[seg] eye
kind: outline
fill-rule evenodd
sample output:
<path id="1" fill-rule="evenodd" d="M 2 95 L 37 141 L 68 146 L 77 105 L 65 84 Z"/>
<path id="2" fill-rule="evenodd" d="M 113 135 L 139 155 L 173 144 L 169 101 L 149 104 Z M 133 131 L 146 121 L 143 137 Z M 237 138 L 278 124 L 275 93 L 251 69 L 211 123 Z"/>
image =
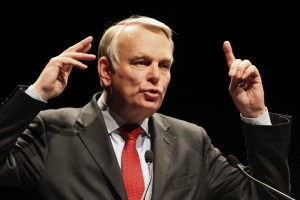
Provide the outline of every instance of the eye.
<path id="1" fill-rule="evenodd" d="M 135 60 L 137 61 L 133 61 L 132 64 L 135 65 L 144 65 L 146 66 L 151 65 L 149 64 L 151 63 L 146 60 Z"/>
<path id="2" fill-rule="evenodd" d="M 160 63 L 159 66 L 161 68 L 168 70 L 170 70 L 171 66 L 171 63 L 167 62 L 162 62 L 164 63 Z"/>

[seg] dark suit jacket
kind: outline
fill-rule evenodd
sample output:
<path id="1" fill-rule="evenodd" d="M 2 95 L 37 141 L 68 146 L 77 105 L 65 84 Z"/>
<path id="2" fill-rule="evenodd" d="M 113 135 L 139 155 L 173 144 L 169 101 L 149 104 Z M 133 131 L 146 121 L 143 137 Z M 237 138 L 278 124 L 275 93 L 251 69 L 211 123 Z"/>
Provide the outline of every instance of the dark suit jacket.
<path id="1" fill-rule="evenodd" d="M 46 104 L 35 100 L 25 94 L 22 88 L 17 88 L 0 107 L 0 184 L 16 187 L 28 190 L 33 199 L 44 200 L 98 200 L 127 199 L 121 173 L 102 115 L 97 103 L 100 93 L 94 95 L 91 101 L 82 108 L 66 108 L 41 111 Z M 228 199 L 262 199 L 267 200 L 281 198 L 259 187 L 237 169 L 229 165 L 226 159 L 218 149 L 213 146 L 209 137 L 203 128 L 194 124 L 157 113 L 149 119 L 149 126 L 152 136 L 152 147 L 154 154 L 154 174 L 152 200 L 194 200 L 215 199 L 219 200 Z M 290 181 L 287 160 L 289 145 L 291 118 L 287 116 L 270 113 L 273 126 L 253 126 L 242 122 L 249 162 L 252 175 L 283 192 L 288 194 L 290 189 Z"/>

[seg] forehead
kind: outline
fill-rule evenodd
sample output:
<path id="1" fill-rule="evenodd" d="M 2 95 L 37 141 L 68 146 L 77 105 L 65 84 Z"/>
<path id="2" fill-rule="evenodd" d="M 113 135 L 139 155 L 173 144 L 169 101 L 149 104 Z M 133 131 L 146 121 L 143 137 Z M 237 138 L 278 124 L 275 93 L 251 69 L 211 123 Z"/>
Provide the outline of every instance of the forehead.
<path id="1" fill-rule="evenodd" d="M 144 33 L 148 32 L 152 32 L 154 34 L 164 35 L 167 39 L 167 35 L 166 34 L 163 30 L 158 27 L 153 26 L 144 24 L 133 24 L 129 25 L 126 25 L 121 32 L 121 34 L 125 34 L 137 36 L 141 35 L 140 36 L 144 35 Z"/>
<path id="2" fill-rule="evenodd" d="M 173 52 L 171 43 L 164 32 L 158 28 L 154 27 L 138 25 L 131 25 L 124 27 L 124 28 L 120 35 L 119 42 L 118 47 L 119 45 L 120 50 L 128 51 L 126 52 L 128 53 L 132 51 L 139 51 L 141 52 L 146 51 L 150 51 L 162 54 L 169 54 L 168 56 L 172 55 Z"/>

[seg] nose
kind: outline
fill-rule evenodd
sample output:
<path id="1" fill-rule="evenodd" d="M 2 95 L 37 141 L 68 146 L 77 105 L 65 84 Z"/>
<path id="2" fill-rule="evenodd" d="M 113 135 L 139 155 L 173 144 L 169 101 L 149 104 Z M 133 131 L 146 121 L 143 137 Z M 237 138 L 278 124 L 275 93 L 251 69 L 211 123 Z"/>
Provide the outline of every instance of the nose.
<path id="1" fill-rule="evenodd" d="M 158 65 L 159 64 L 153 64 L 147 69 L 149 69 L 148 76 L 147 75 L 147 80 L 153 83 L 157 83 L 159 81 L 161 73 L 160 75 L 160 69 Z"/>

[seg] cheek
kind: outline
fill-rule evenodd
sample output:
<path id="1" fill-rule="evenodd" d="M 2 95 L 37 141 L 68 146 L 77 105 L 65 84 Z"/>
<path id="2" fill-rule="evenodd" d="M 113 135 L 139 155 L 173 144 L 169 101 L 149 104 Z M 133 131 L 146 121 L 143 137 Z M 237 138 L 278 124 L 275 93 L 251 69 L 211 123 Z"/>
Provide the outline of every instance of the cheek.
<path id="1" fill-rule="evenodd" d="M 127 74 L 126 78 L 130 85 L 131 83 L 132 85 L 133 86 L 137 86 L 142 84 L 147 81 L 147 75 L 146 71 L 144 71 L 132 70 L 131 73 Z"/>
<path id="2" fill-rule="evenodd" d="M 125 91 L 127 92 L 125 93 L 135 93 L 139 91 L 139 89 L 145 80 L 145 79 L 144 75 L 140 73 L 133 72 L 131 73 L 127 73 L 119 74 L 117 78 L 116 76 L 115 82 L 116 80 L 117 87 Z"/>
<path id="3" fill-rule="evenodd" d="M 171 77 L 169 76 L 164 76 L 161 81 L 162 81 L 163 86 L 166 88 L 167 88 L 171 80 Z"/>

